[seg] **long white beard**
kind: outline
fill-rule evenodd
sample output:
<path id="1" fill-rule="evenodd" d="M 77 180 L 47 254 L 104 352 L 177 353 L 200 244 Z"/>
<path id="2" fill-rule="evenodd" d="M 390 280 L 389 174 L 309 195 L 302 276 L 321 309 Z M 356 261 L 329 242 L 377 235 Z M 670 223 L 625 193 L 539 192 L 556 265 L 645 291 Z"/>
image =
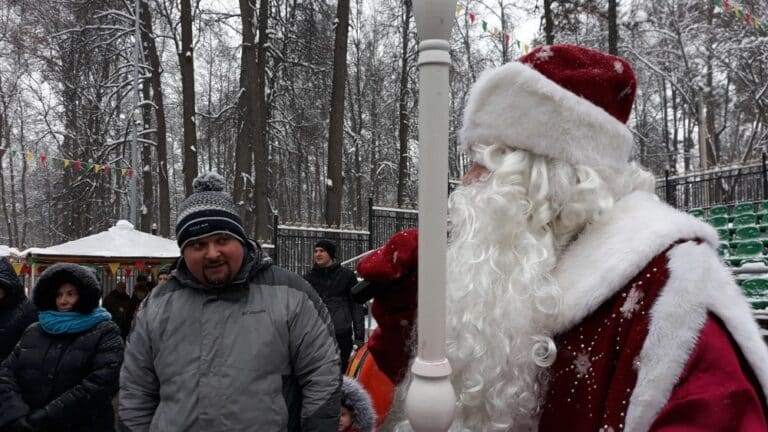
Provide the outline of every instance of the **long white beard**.
<path id="1" fill-rule="evenodd" d="M 521 189 L 506 185 L 498 186 L 491 182 L 479 182 L 462 188 L 452 194 L 450 203 L 451 225 L 451 240 L 448 250 L 447 299 L 447 356 L 452 368 L 452 383 L 457 396 L 457 407 L 451 431 L 521 431 L 536 430 L 545 389 L 546 367 L 554 361 L 555 351 L 554 344 L 542 325 L 560 307 L 561 293 L 550 274 L 556 262 L 554 240 L 547 230 L 532 229 L 531 219 L 537 220 L 529 201 L 521 198 Z M 398 400 L 405 395 L 406 381 L 398 390 Z M 409 430 L 408 424 L 400 424 L 396 430 Z"/>
<path id="2" fill-rule="evenodd" d="M 554 239 L 551 233 L 536 223 L 538 209 L 532 208 L 529 200 L 521 198 L 521 189 L 490 182 L 478 182 L 455 192 L 451 201 L 451 242 L 448 252 L 448 287 L 447 356 L 453 369 L 452 382 L 458 396 L 456 416 L 451 431 L 524 431 L 536 429 L 545 389 L 544 384 L 545 365 L 549 365 L 554 358 L 554 346 L 543 328 L 548 316 L 557 311 L 561 301 L 561 293 L 550 274 L 556 263 Z"/>

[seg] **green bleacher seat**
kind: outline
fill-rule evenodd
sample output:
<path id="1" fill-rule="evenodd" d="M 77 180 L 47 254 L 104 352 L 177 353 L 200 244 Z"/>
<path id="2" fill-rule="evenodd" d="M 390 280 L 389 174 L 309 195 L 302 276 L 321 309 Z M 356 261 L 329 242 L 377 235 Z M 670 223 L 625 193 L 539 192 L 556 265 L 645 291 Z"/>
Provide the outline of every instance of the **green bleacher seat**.
<path id="1" fill-rule="evenodd" d="M 728 228 L 717 228 L 716 231 L 718 232 L 719 238 L 722 242 L 728 242 L 731 240 L 731 236 L 730 232 Z"/>
<path id="2" fill-rule="evenodd" d="M 768 215 L 768 201 L 766 201 L 759 204 L 758 207 L 756 214 L 760 217 L 762 218 L 767 215 Z M 764 223 L 768 222 L 768 220 L 766 220 Z"/>
<path id="3" fill-rule="evenodd" d="M 741 285 L 742 291 L 747 298 L 763 298 L 768 299 L 768 279 L 752 278 L 750 279 L 745 279 Z"/>
<path id="4" fill-rule="evenodd" d="M 730 247 L 729 243 L 725 242 L 720 242 L 718 248 L 718 253 L 720 257 L 727 258 L 730 254 Z"/>
<path id="5" fill-rule="evenodd" d="M 737 227 L 729 243 L 729 246 L 734 249 L 737 249 L 740 244 L 746 241 L 762 241 L 761 234 L 758 227 L 754 225 L 748 225 L 750 226 Z"/>
<path id="6" fill-rule="evenodd" d="M 729 260 L 732 266 L 740 266 L 745 263 L 752 262 L 763 262 L 765 258 L 763 254 L 763 245 L 761 241 L 753 240 L 748 240 L 739 243 Z"/>
<path id="7" fill-rule="evenodd" d="M 749 302 L 753 310 L 762 310 L 768 307 L 768 299 L 751 300 L 750 298 Z"/>
<path id="8" fill-rule="evenodd" d="M 735 216 L 742 214 L 749 213 L 754 213 L 754 204 L 750 202 L 751 203 L 739 203 L 734 206 L 732 210 L 731 214 Z"/>
<path id="9" fill-rule="evenodd" d="M 700 219 L 704 219 L 705 217 L 705 213 L 704 209 L 700 208 L 692 208 L 688 210 L 688 213 Z"/>
<path id="10" fill-rule="evenodd" d="M 733 227 L 743 226 L 756 225 L 757 221 L 756 215 L 753 213 L 742 213 L 735 216 L 733 220 Z"/>
<path id="11" fill-rule="evenodd" d="M 726 206 L 714 206 L 709 209 L 708 215 L 710 219 L 717 216 L 728 216 L 729 212 L 728 207 Z"/>
<path id="12" fill-rule="evenodd" d="M 727 228 L 728 226 L 728 217 L 725 215 L 720 215 L 718 216 L 711 217 L 707 220 L 709 224 L 716 228 Z"/>

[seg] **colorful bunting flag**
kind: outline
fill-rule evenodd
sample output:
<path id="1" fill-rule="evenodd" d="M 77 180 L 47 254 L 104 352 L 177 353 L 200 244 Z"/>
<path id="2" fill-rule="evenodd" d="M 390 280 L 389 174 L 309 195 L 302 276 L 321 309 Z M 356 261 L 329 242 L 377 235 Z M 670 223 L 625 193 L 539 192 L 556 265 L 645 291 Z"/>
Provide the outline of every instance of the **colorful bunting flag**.
<path id="1" fill-rule="evenodd" d="M 45 166 L 46 162 L 46 155 L 41 155 L 39 156 L 40 164 L 41 166 Z"/>
<path id="2" fill-rule="evenodd" d="M 16 262 L 11 264 L 17 276 L 20 276 L 24 265 L 24 263 Z"/>
<path id="3" fill-rule="evenodd" d="M 111 274 L 115 275 L 117 272 L 120 266 L 120 263 L 110 263 L 108 264 Z"/>
<path id="4" fill-rule="evenodd" d="M 64 168 L 70 167 L 69 166 L 71 162 L 70 160 L 66 159 L 63 160 Z"/>
<path id="5" fill-rule="evenodd" d="M 713 0 L 713 3 L 717 6 L 721 7 L 727 12 L 732 10 L 734 15 L 739 19 L 743 19 L 746 25 L 753 27 L 756 29 L 762 29 L 768 33 L 768 26 L 761 20 L 741 5 L 740 4 L 732 3 L 728 0 Z"/>

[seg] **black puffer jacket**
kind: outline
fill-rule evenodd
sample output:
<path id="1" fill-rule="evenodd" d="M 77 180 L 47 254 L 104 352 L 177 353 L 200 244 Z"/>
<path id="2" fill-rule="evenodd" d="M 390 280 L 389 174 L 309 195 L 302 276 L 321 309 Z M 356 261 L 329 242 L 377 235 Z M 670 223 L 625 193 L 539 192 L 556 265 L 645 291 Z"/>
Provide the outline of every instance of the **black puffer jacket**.
<path id="1" fill-rule="evenodd" d="M 73 334 L 48 334 L 38 323 L 29 327 L 10 356 L 0 366 L 0 431 L 24 415 L 42 431 L 70 432 L 81 431 L 114 431 L 114 416 L 111 400 L 118 390 L 118 377 L 123 355 L 123 344 L 118 326 L 113 321 L 103 321 L 86 331 Z M 75 307 L 78 312 L 89 313 L 97 306 L 100 289 L 96 278 L 88 269 L 70 264 L 58 264 L 49 268 L 40 279 L 35 289 L 34 298 L 36 306 L 42 311 L 51 309 L 50 305 L 55 303 L 55 293 L 63 282 L 74 283 L 78 288 L 79 299 Z"/>
<path id="2" fill-rule="evenodd" d="M 5 296 L 0 302 L 0 363 L 9 355 L 25 330 L 29 325 L 37 321 L 37 309 L 28 299 L 24 291 L 24 287 L 18 278 L 10 262 L 5 258 L 0 258 L 0 286 L 5 292 Z"/>
<path id="3" fill-rule="evenodd" d="M 358 282 L 354 272 L 335 263 L 328 267 L 322 267 L 314 266 L 304 277 L 317 292 L 325 304 L 331 317 L 336 333 L 347 332 L 354 327 L 354 341 L 365 341 L 364 328 L 364 319 L 362 306 L 351 300 L 351 290 Z"/>

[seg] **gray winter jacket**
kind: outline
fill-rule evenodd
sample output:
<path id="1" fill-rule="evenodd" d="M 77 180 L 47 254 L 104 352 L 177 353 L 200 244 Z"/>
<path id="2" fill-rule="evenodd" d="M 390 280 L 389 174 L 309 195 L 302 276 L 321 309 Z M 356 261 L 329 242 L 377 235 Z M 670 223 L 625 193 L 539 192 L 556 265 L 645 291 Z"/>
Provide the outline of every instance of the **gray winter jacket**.
<path id="1" fill-rule="evenodd" d="M 134 326 L 128 339 L 125 358 L 120 377 L 120 423 L 130 431 L 337 431 L 340 408 L 340 389 L 339 356 L 327 311 L 313 289 L 299 276 L 274 266 L 258 252 L 247 260 L 233 284 L 214 292 L 195 281 L 181 262 L 169 281 L 154 290 L 141 305 Z"/>

